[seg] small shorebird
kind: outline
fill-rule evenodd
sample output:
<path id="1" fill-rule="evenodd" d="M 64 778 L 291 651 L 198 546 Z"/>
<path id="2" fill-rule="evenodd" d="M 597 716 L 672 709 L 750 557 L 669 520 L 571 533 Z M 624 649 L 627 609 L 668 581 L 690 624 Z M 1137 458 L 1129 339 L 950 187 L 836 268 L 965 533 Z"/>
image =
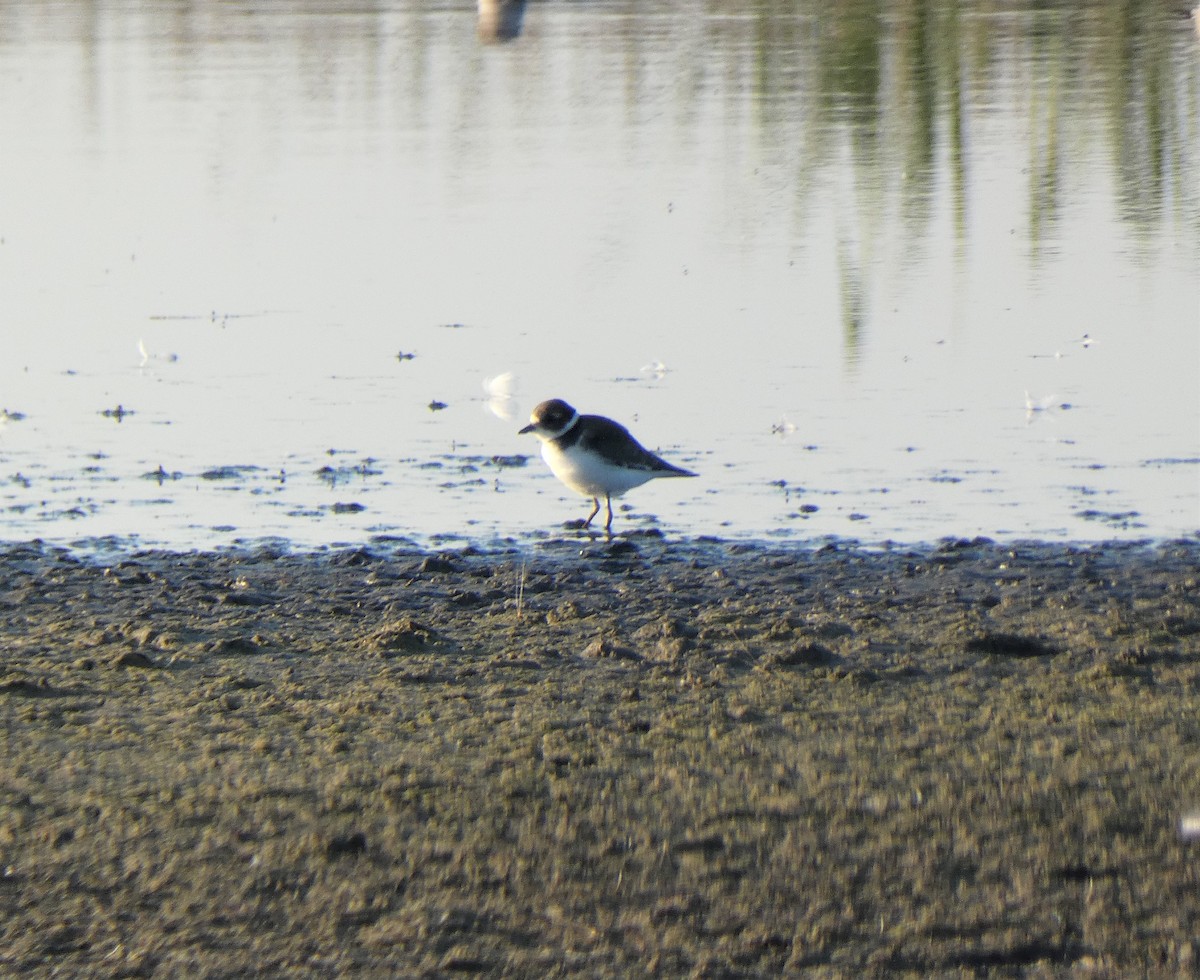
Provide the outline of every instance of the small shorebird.
<path id="1" fill-rule="evenodd" d="M 594 507 L 582 526 L 587 529 L 600 510 L 600 498 L 604 497 L 607 507 L 606 533 L 610 538 L 613 516 L 611 498 L 656 478 L 665 477 L 693 477 L 697 474 L 670 464 L 645 448 L 621 424 L 601 416 L 580 414 L 570 405 L 559 398 L 539 403 L 532 412 L 530 424 L 520 430 L 520 434 L 533 433 L 542 441 L 541 453 L 546 463 L 557 478 L 575 492 L 592 497 Z"/>

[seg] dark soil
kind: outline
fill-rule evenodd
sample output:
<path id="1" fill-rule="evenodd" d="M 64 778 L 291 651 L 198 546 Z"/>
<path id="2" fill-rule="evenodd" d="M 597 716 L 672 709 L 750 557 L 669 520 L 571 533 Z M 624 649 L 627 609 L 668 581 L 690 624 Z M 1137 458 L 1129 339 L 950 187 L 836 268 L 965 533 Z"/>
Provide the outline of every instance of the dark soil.
<path id="1" fill-rule="evenodd" d="M 103 565 L 37 544 L 0 551 L 0 973 L 13 976 L 616 976 L 1101 975 L 1189 974 L 1200 969 L 1200 844 L 1180 835 L 1180 820 L 1200 807 L 1200 543 L 1085 547 L 954 542 L 918 551 L 755 547 L 631 537 L 610 545 L 559 541 L 502 553 L 422 554 L 385 549 L 324 554 L 143 552 Z"/>

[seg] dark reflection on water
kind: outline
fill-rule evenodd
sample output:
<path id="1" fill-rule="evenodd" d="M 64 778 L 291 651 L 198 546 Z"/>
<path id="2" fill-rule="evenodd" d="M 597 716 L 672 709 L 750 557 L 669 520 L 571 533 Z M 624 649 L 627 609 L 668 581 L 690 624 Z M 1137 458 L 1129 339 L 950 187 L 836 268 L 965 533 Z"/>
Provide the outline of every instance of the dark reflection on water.
<path id="1" fill-rule="evenodd" d="M 1097 141 L 1113 163 L 1121 216 L 1140 236 L 1150 237 L 1163 222 L 1184 221 L 1192 230 L 1200 226 L 1200 183 L 1198 179 L 1196 54 L 1186 25 L 1174 3 L 941 3 L 918 0 L 883 5 L 855 0 L 834 4 L 758 4 L 754 55 L 763 140 L 775 145 L 780 129 L 791 130 L 787 142 L 797 150 L 796 165 L 812 172 L 828 164 L 838 144 L 830 135 L 847 127 L 860 219 L 868 227 L 894 192 L 911 245 L 921 249 L 940 168 L 951 183 L 959 248 L 965 247 L 972 155 L 987 150 L 973 144 L 973 133 L 1003 103 L 1025 104 L 1028 155 L 1025 227 L 1033 261 L 1054 244 L 1059 221 L 1069 202 L 1071 178 L 1079 176 L 1078 146 Z M 849 241 L 839 242 L 845 340 L 851 357 L 859 337 L 866 283 L 860 272 L 866 264 Z"/>
<path id="2" fill-rule="evenodd" d="M 836 3 L 776 0 L 734 5 L 717 2 L 538 4 L 539 46 L 524 45 L 525 0 L 477 0 L 477 32 L 482 40 L 516 42 L 525 52 L 519 69 L 532 83 L 521 90 L 524 113 L 545 112 L 556 93 L 538 91 L 550 58 L 575 51 L 580 71 L 603 81 L 593 98 L 604 103 L 621 90 L 634 128 L 647 124 L 644 107 L 662 102 L 663 74 L 645 66 L 664 62 L 673 81 L 669 110 L 684 142 L 709 119 L 702 106 L 718 90 L 727 101 L 752 91 L 758 142 L 767 158 L 780 161 L 795 173 L 793 209 L 802 225 L 816 186 L 807 176 L 836 164 L 846 144 L 854 205 L 837 243 L 847 349 L 855 349 L 871 264 L 866 250 L 878 222 L 892 207 L 916 257 L 925 243 L 939 179 L 950 183 L 959 249 L 968 235 L 968 188 L 990 114 L 1015 107 L 1026 115 L 1027 184 L 1022 225 L 1033 261 L 1054 244 L 1058 223 L 1079 186 L 1079 153 L 1098 146 L 1110 160 L 1121 218 L 1146 239 L 1167 220 L 1200 225 L 1195 37 L 1175 0 L 1017 3 L 847 0 Z M 376 100 L 394 101 L 404 119 L 421 120 L 442 109 L 426 78 L 432 40 L 452 35 L 458 12 L 452 7 L 321 2 L 194 5 L 83 2 L 66 5 L 11 3 L 0 6 L 0 60 L 23 37 L 40 31 L 73 33 L 81 45 L 87 127 L 100 131 L 112 118 L 101 45 L 141 34 L 154 44 L 165 91 L 185 100 L 197 86 L 197 62 L 224 48 L 231 53 L 222 63 L 253 76 L 259 64 L 268 100 L 271 62 L 287 59 L 302 78 L 314 126 L 326 113 L 373 115 Z M 464 64 L 463 120 L 469 119 L 474 64 Z"/>
<path id="3" fill-rule="evenodd" d="M 481 40 L 485 42 L 501 42 L 514 40 L 520 36 L 525 13 L 526 0 L 478 0 L 477 7 L 478 14 L 477 31 Z"/>
<path id="4" fill-rule="evenodd" d="M 906 217 L 917 230 L 926 218 L 940 148 L 947 148 L 955 188 L 966 186 L 972 124 L 1005 100 L 1026 102 L 1030 136 L 1029 225 L 1035 240 L 1052 227 L 1062 206 L 1064 169 L 1071 164 L 1063 145 L 1073 121 L 1107 119 L 1103 138 L 1116 165 L 1123 214 L 1133 223 L 1153 222 L 1172 210 L 1194 220 L 1199 196 L 1194 182 L 1197 97 L 1195 39 L 1175 0 L 1012 3 L 848 0 L 836 3 L 774 0 L 736 5 L 709 2 L 538 4 L 534 17 L 546 42 L 623 67 L 623 96 L 631 107 L 660 99 L 639 52 L 676 60 L 675 110 L 684 125 L 704 125 L 695 103 L 711 97 L 715 78 L 752 85 L 763 144 L 795 151 L 796 166 L 813 168 L 834 148 L 829 132 L 845 127 L 853 133 L 853 163 L 873 185 L 881 169 L 903 184 Z M 324 2 L 189 5 L 142 3 L 120 6 L 83 1 L 71 4 L 6 3 L 0 6 L 0 56 L 27 35 L 43 31 L 72 33 L 81 44 L 85 79 L 104 70 L 96 45 L 142 34 L 162 48 L 160 68 L 186 80 L 195 74 L 194 59 L 199 48 L 234 47 L 245 66 L 271 58 L 270 47 L 293 44 L 315 101 L 336 96 L 340 82 L 369 82 L 354 89 L 360 102 L 378 98 L 396 76 L 412 78 L 405 97 L 419 102 L 427 97 L 420 80 L 433 23 L 456 15 L 454 7 Z M 527 19 L 525 0 L 477 0 L 477 31 L 484 40 L 519 41 Z M 380 62 L 383 43 L 396 34 L 406 38 L 404 64 Z M 87 98 L 96 122 L 103 122 L 104 98 L 92 90 Z M 697 23 L 703 33 L 703 46 L 670 42 L 689 36 Z M 537 76 L 544 65 L 524 63 Z"/>

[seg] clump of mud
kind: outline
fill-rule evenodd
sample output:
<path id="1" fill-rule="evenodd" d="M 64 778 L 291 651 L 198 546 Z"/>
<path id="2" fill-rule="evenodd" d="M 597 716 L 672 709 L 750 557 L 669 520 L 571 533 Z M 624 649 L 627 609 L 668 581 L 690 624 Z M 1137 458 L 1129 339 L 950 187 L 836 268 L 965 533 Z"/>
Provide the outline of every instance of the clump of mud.
<path id="1" fill-rule="evenodd" d="M 1197 969 L 1196 845 L 1179 836 L 1180 818 L 1200 804 L 1200 549 L 1196 542 L 1088 547 L 955 541 L 927 550 L 781 549 L 631 537 L 610 547 L 557 541 L 504 553 L 361 550 L 331 554 L 142 552 L 103 566 L 40 545 L 11 546 L 0 557 L 0 716 L 6 775 L 0 786 L 0 961 L 5 972 L 101 976 L 262 973 L 771 976 L 812 967 L 826 975 L 1093 971 L 1112 976 Z"/>

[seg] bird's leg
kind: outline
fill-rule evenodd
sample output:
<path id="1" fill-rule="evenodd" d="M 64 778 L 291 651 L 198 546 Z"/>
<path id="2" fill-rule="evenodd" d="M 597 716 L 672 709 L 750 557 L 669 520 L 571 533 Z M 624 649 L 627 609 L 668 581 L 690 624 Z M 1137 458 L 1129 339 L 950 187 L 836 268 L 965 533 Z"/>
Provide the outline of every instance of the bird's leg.
<path id="1" fill-rule="evenodd" d="M 613 515 L 611 503 L 611 495 L 606 493 L 607 515 L 607 519 L 605 527 L 606 535 L 610 540 L 612 536 L 611 527 L 613 519 Z M 598 509 L 598 500 L 597 502 L 597 511 Z"/>
<path id="2" fill-rule="evenodd" d="M 600 511 L 600 502 L 598 498 L 593 498 L 594 505 L 593 509 L 583 524 L 583 528 L 585 529 L 589 528 L 592 521 Z"/>

